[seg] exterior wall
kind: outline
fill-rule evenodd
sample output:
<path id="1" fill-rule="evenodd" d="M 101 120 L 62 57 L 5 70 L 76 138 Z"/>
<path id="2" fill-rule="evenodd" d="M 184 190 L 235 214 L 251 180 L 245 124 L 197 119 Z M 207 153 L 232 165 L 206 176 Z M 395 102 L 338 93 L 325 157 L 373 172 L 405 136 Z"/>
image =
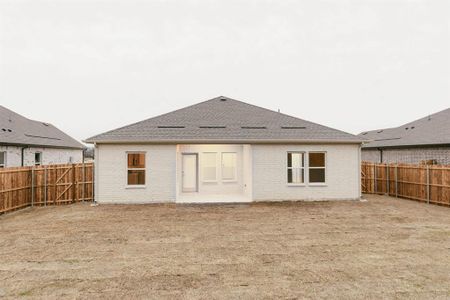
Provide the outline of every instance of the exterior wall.
<path id="1" fill-rule="evenodd" d="M 95 198 L 98 203 L 140 203 L 163 202 L 174 202 L 176 198 L 176 145 L 97 145 L 95 155 L 96 175 L 96 193 Z M 127 151 L 142 151 L 146 152 L 146 185 L 142 187 L 127 187 Z"/>
<path id="2" fill-rule="evenodd" d="M 363 148 L 361 152 L 362 160 L 363 161 L 375 163 L 379 163 L 381 162 L 380 151 L 378 150 L 365 150 Z"/>
<path id="3" fill-rule="evenodd" d="M 244 195 L 248 198 L 252 199 L 253 195 L 252 184 L 253 180 L 252 177 L 253 173 L 252 152 L 252 146 L 250 145 L 244 145 L 243 148 L 243 183 Z"/>
<path id="4" fill-rule="evenodd" d="M 349 199 L 360 199 L 360 145 L 252 145 L 253 173 L 253 200 L 258 201 L 283 200 L 326 200 Z M 287 151 L 326 151 L 326 183 L 322 185 L 311 185 L 307 183 L 304 185 L 291 185 L 287 184 Z M 305 174 L 309 173 L 305 167 Z"/>
<path id="5" fill-rule="evenodd" d="M 55 164 L 78 163 L 82 162 L 82 149 L 63 149 L 51 148 L 33 147 L 25 148 L 24 153 L 24 166 L 33 166 L 35 163 L 35 152 L 42 152 L 42 165 Z M 22 147 L 12 146 L 0 146 L 0 151 L 7 151 L 6 166 L 9 167 L 20 167 L 22 163 Z"/>
<path id="6" fill-rule="evenodd" d="M 178 182 L 178 188 L 179 194 L 181 193 L 182 177 L 182 165 L 181 161 L 182 157 L 182 153 L 198 153 L 198 190 L 199 194 L 208 195 L 244 194 L 244 184 L 248 185 L 248 181 L 244 183 L 243 156 L 243 145 L 198 145 L 192 144 L 194 145 L 179 145 L 177 151 L 177 158 L 178 171 L 177 176 L 180 180 Z M 238 180 L 230 182 L 221 180 L 221 171 L 220 167 L 221 163 L 221 152 L 232 152 L 236 153 L 237 179 Z M 213 182 L 206 182 L 203 180 L 202 155 L 205 152 L 213 152 L 217 153 L 217 181 Z"/>
<path id="7" fill-rule="evenodd" d="M 417 164 L 425 160 L 436 160 L 438 164 L 442 164 L 446 165 L 450 164 L 450 147 L 439 147 L 433 148 L 416 148 L 394 149 L 383 149 L 383 163 L 404 163 Z M 364 150 L 363 148 L 362 153 L 363 161 L 375 162 L 380 163 L 380 150 Z"/>

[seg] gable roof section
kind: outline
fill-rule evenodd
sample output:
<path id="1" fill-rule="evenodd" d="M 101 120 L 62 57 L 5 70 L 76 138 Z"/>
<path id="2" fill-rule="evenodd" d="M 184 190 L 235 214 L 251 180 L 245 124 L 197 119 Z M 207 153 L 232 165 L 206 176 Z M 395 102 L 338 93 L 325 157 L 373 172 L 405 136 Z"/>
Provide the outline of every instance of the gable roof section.
<path id="1" fill-rule="evenodd" d="M 32 120 L 26 118 L 0 105 L 0 145 L 10 145 L 33 146 L 60 148 L 83 149 L 83 145 L 54 126 L 50 124 Z"/>
<path id="2" fill-rule="evenodd" d="M 361 133 L 358 135 L 371 141 L 362 147 L 364 148 L 373 148 L 396 147 L 419 146 L 444 145 L 450 145 L 450 108 L 431 115 L 403 125 L 395 128 L 381 129 Z"/>
<path id="3" fill-rule="evenodd" d="M 164 143 L 189 142 L 194 143 L 207 142 L 212 143 L 279 142 L 314 142 L 312 141 L 335 143 L 361 143 L 362 138 L 317 124 L 222 96 L 133 124 L 97 135 L 86 140 L 87 143 Z"/>

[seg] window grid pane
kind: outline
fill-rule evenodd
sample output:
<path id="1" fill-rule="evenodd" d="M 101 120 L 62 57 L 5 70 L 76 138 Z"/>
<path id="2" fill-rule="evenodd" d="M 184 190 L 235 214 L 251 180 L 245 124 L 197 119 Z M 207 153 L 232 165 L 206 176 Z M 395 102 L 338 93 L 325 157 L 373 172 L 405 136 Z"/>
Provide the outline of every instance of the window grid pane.
<path id="1" fill-rule="evenodd" d="M 145 168 L 145 154 L 143 153 L 129 153 L 128 156 L 128 168 Z"/>
<path id="2" fill-rule="evenodd" d="M 325 167 L 325 153 L 321 152 L 322 153 L 316 152 L 311 152 L 313 153 L 309 153 L 309 166 L 312 167 Z"/>
<path id="3" fill-rule="evenodd" d="M 235 180 L 236 178 L 236 153 L 222 153 L 222 179 L 225 180 Z"/>
<path id="4" fill-rule="evenodd" d="M 216 181 L 217 179 L 217 153 L 215 152 L 211 152 L 207 153 L 203 153 L 202 157 L 203 173 L 203 180 L 206 181 Z"/>

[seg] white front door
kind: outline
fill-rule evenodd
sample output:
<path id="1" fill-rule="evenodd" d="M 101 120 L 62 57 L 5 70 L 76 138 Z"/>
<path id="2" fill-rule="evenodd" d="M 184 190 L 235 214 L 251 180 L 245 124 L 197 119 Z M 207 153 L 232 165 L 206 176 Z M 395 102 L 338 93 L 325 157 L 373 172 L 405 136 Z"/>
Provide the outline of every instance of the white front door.
<path id="1" fill-rule="evenodd" d="M 198 164 L 197 160 L 199 155 L 192 153 L 186 153 L 182 155 L 182 192 L 197 192 L 198 180 L 198 169 L 197 171 Z"/>

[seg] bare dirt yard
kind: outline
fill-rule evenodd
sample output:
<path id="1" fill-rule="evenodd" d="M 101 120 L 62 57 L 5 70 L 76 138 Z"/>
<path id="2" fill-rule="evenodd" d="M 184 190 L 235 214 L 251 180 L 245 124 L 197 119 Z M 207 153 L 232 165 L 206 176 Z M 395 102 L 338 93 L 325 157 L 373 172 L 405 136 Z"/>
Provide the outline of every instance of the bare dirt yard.
<path id="1" fill-rule="evenodd" d="M 367 196 L 367 202 L 351 201 L 310 203 L 310 202 L 238 205 L 133 205 L 101 205 L 93 208 L 87 204 L 34 208 L 0 216 L 0 298 L 98 298 L 113 299 L 136 298 L 185 298 L 217 299 L 242 298 L 248 299 L 273 298 L 321 298 L 362 299 L 400 298 L 411 299 L 450 298 L 450 208 L 381 196 Z"/>

